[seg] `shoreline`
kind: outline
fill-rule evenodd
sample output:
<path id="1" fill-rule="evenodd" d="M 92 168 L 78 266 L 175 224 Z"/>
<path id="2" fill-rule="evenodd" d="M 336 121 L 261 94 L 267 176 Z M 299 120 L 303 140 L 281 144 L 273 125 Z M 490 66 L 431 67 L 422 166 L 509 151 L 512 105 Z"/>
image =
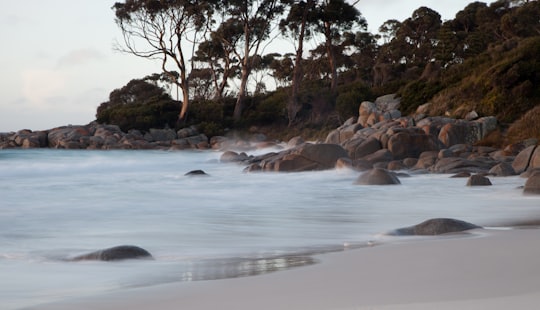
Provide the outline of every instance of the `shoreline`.
<path id="1" fill-rule="evenodd" d="M 51 309 L 159 309 L 163 310 L 183 308 L 189 309 L 346 309 L 506 309 L 511 306 L 530 308 L 540 302 L 540 271 L 537 267 L 537 259 L 540 255 L 540 247 L 536 246 L 540 233 L 539 228 L 473 230 L 471 235 L 440 236 L 433 238 L 412 239 L 384 243 L 337 252 L 318 254 L 312 257 L 318 263 L 296 268 L 254 276 L 217 280 L 173 283 L 126 290 L 29 307 L 24 309 L 44 310 Z"/>

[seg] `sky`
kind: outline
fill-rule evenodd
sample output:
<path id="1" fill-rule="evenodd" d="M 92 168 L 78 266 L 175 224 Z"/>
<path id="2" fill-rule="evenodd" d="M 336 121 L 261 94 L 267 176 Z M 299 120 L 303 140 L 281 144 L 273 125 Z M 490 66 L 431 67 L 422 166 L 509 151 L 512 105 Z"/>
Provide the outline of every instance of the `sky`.
<path id="1" fill-rule="evenodd" d="M 65 125 L 84 125 L 94 120 L 97 107 L 107 100 L 110 92 L 127 84 L 131 79 L 138 78 L 160 71 L 161 64 L 117 51 L 113 48 L 115 42 L 121 40 L 121 34 L 114 21 L 114 14 L 111 8 L 116 1 L 94 0 L 34 0 L 18 1 L 0 0 L 0 37 L 2 44 L 0 51 L 0 132 L 9 132 L 23 129 L 44 130 Z M 367 20 L 370 32 L 375 32 L 382 23 L 390 18 L 402 21 L 411 16 L 413 11 L 422 6 L 426 6 L 440 13 L 443 20 L 452 19 L 456 13 L 473 1 L 457 0 L 361 0 L 356 6 Z"/>

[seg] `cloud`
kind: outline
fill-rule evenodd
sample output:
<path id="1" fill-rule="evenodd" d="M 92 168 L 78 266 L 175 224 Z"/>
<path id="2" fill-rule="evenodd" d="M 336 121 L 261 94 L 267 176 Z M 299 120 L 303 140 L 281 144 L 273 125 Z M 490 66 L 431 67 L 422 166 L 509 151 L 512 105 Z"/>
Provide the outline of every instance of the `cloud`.
<path id="1" fill-rule="evenodd" d="M 53 98 L 59 98 L 66 88 L 66 77 L 57 71 L 38 69 L 24 70 L 21 75 L 22 87 L 22 95 L 25 100 L 25 102 L 35 107 L 45 108 L 54 102 Z"/>
<path id="2" fill-rule="evenodd" d="M 23 23 L 23 18 L 17 15 L 11 14 L 7 14 L 9 15 L 1 15 L 0 18 L 0 25 L 4 26 L 13 27 L 20 25 Z"/>
<path id="3" fill-rule="evenodd" d="M 105 58 L 105 56 L 96 49 L 89 48 L 80 49 L 74 50 L 65 55 L 59 59 L 57 66 L 60 68 L 68 67 L 86 64 L 95 61 Z"/>

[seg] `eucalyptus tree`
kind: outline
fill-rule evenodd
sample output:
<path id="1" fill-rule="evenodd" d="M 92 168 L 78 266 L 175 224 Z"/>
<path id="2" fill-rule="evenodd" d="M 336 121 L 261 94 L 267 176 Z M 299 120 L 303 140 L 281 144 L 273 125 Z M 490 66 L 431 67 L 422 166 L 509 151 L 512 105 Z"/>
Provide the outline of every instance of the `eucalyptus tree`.
<path id="1" fill-rule="evenodd" d="M 315 0 L 308 0 L 306 1 L 291 1 L 289 4 L 289 9 L 287 17 L 281 20 L 280 25 L 280 29 L 282 33 L 296 41 L 296 51 L 291 82 L 291 92 L 287 107 L 289 126 L 295 121 L 297 113 L 301 110 L 301 106 L 298 101 L 298 95 L 299 87 L 301 83 L 303 75 L 303 69 L 302 65 L 303 61 L 304 43 L 305 38 L 312 37 L 308 23 L 313 19 L 314 10 L 316 2 Z"/>
<path id="2" fill-rule="evenodd" d="M 406 63 L 410 65 L 423 65 L 433 59 L 435 47 L 437 43 L 437 35 L 442 23 L 440 14 L 432 9 L 425 7 L 420 7 L 413 12 L 412 16 L 403 22 L 396 33 L 397 42 L 400 46 L 401 54 L 405 56 Z"/>
<path id="3" fill-rule="evenodd" d="M 118 50 L 143 58 L 160 60 L 162 71 L 182 90 L 183 98 L 179 116 L 180 121 L 185 118 L 189 105 L 189 78 L 190 67 L 188 63 L 187 55 L 191 53 L 201 39 L 201 32 L 203 35 L 212 22 L 213 8 L 210 1 L 182 0 L 126 0 L 122 2 L 116 2 L 112 8 L 115 13 L 115 20 L 122 33 L 123 44 L 118 46 Z"/>
<path id="4" fill-rule="evenodd" d="M 333 93 L 337 90 L 338 71 L 337 56 L 338 48 L 343 39 L 344 33 L 367 28 L 367 23 L 358 10 L 352 5 L 343 0 L 324 0 L 317 3 L 315 8 L 316 12 L 311 21 L 315 31 L 323 35 L 325 40 L 324 45 L 331 76 L 331 83 L 330 88 Z"/>
<path id="5" fill-rule="evenodd" d="M 284 10 L 284 3 L 280 0 L 227 0 L 219 2 L 219 6 L 223 22 L 218 29 L 228 29 L 219 33 L 219 38 L 225 49 L 231 51 L 231 55 L 237 58 L 240 72 L 240 84 L 233 115 L 234 120 L 239 120 L 241 117 L 245 98 L 247 91 L 248 80 L 252 72 L 257 55 L 261 54 L 265 43 L 270 37 L 276 18 L 282 14 Z"/>
<path id="6" fill-rule="evenodd" d="M 210 35 L 209 39 L 201 43 L 193 58 L 193 59 L 209 69 L 211 80 L 213 84 L 214 92 L 213 98 L 220 101 L 223 97 L 230 78 L 236 75 L 239 66 L 238 63 L 239 61 L 233 52 L 233 48 L 237 44 L 232 42 L 237 42 L 239 31 L 229 28 L 230 24 L 221 24 L 218 29 L 215 29 Z"/>

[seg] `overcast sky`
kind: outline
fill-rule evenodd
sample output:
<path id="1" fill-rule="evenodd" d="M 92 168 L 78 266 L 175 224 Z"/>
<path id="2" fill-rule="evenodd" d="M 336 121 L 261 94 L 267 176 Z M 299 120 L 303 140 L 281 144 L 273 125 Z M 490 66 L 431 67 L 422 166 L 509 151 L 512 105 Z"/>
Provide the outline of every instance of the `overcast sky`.
<path id="1" fill-rule="evenodd" d="M 0 50 L 0 132 L 16 131 L 20 129 L 42 130 L 70 124 L 86 124 L 95 119 L 96 108 L 107 99 L 110 91 L 121 87 L 134 78 L 139 78 L 160 70 L 159 64 L 129 55 L 113 51 L 113 42 L 121 36 L 114 22 L 114 15 L 111 8 L 115 1 L 93 0 L 36 0 L 16 1 L 0 0 L 0 37 L 3 41 Z M 375 32 L 382 23 L 389 19 L 397 19 L 401 21 L 411 16 L 412 12 L 419 7 L 427 6 L 440 13 L 444 20 L 453 18 L 457 12 L 473 1 L 457 0 L 362 0 L 356 5 L 368 22 L 370 31 Z"/>

